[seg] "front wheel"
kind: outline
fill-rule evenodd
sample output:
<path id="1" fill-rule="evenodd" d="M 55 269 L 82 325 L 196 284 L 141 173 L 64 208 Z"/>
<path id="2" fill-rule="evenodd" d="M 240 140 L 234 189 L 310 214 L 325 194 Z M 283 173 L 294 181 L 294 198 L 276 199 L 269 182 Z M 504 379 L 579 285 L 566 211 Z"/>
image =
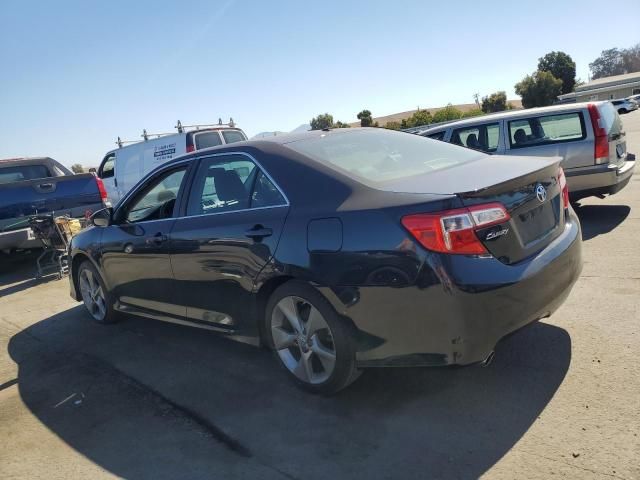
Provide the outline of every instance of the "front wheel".
<path id="1" fill-rule="evenodd" d="M 354 343 L 348 327 L 322 295 L 310 286 L 300 282 L 291 281 L 281 286 L 271 296 L 266 309 L 266 330 L 269 343 L 275 353 L 276 359 L 298 385 L 314 393 L 333 394 L 346 387 L 358 378 L 360 373 L 356 368 Z"/>
<path id="2" fill-rule="evenodd" d="M 111 301 L 111 296 L 105 286 L 100 274 L 90 261 L 86 260 L 80 265 L 78 272 L 78 285 L 83 302 L 87 310 L 91 316 L 96 322 L 104 324 L 113 323 L 118 320 L 117 313 L 113 308 L 113 304 Z"/>

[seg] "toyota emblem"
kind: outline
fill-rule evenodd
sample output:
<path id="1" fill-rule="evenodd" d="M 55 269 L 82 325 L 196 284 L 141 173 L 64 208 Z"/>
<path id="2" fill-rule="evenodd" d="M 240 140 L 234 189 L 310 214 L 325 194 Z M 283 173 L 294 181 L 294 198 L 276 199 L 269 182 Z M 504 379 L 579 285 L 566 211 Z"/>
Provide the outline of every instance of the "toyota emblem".
<path id="1" fill-rule="evenodd" d="M 545 201 L 547 197 L 547 193 L 546 190 L 543 185 L 539 184 L 538 184 L 535 189 L 536 196 L 540 203 L 546 202 Z"/>

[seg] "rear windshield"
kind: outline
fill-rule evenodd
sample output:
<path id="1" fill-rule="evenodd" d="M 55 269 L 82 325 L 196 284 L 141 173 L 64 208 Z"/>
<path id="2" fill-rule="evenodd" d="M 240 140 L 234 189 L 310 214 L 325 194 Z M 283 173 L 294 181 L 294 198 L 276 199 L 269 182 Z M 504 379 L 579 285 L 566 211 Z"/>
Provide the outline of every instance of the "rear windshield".
<path id="1" fill-rule="evenodd" d="M 19 166 L 14 166 L 0 167 L 0 184 L 4 184 L 21 181 L 28 180 L 51 177 L 52 176 L 45 165 L 23 165 Z"/>
<path id="2" fill-rule="evenodd" d="M 224 130 L 221 132 L 224 138 L 226 144 L 227 143 L 228 144 L 242 141 L 246 140 L 242 132 L 235 130 L 230 130 L 224 131 Z"/>
<path id="3" fill-rule="evenodd" d="M 622 129 L 622 125 L 620 117 L 612 104 L 607 102 L 600 105 L 598 107 L 600 114 L 602 123 L 601 127 L 605 129 L 609 135 L 617 135 L 621 133 Z"/>
<path id="4" fill-rule="evenodd" d="M 367 184 L 375 184 L 436 171 L 455 166 L 477 159 L 483 154 L 477 152 L 412 134 L 383 129 L 366 129 L 346 132 L 335 132 L 289 143 L 286 146 L 315 160 L 327 164 L 331 167 Z"/>
<path id="5" fill-rule="evenodd" d="M 217 146 L 222 144 L 222 141 L 217 131 L 207 132 L 199 133 L 195 135 L 196 149 L 198 150 L 211 147 Z"/>

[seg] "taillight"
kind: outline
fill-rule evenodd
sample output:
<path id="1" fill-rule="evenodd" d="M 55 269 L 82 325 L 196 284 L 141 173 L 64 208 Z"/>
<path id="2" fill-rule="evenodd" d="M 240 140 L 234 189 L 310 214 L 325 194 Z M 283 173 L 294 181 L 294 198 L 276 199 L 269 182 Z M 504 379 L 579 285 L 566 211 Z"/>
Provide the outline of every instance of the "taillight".
<path id="1" fill-rule="evenodd" d="M 100 195 L 102 203 L 106 205 L 107 203 L 108 205 L 108 199 L 107 192 L 104 185 L 103 181 L 99 177 L 95 177 L 95 178 Z"/>
<path id="2" fill-rule="evenodd" d="M 562 194 L 563 208 L 569 208 L 569 191 L 565 175 L 563 169 L 559 166 L 558 175 L 558 182 L 561 189 Z"/>
<path id="3" fill-rule="evenodd" d="M 594 154 L 595 164 L 604 164 L 609 162 L 609 143 L 608 134 L 602 123 L 603 121 L 600 115 L 600 112 L 595 104 L 589 104 L 588 109 L 594 133 L 595 139 Z"/>
<path id="4" fill-rule="evenodd" d="M 416 214 L 403 217 L 401 221 L 404 227 L 427 249 L 438 252 L 457 254 L 486 254 L 487 250 L 475 234 L 477 229 L 507 222 L 511 218 L 504 207 L 498 202 L 470 207 L 434 213 Z"/>
<path id="5" fill-rule="evenodd" d="M 193 145 L 187 145 L 186 150 L 187 153 L 190 153 L 195 151 L 195 146 Z"/>

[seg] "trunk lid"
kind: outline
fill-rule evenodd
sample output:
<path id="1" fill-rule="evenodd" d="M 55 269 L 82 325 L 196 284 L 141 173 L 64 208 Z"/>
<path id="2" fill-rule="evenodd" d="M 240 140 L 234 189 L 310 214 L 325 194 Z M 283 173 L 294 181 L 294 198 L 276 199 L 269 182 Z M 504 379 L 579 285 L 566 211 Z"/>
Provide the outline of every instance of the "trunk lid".
<path id="1" fill-rule="evenodd" d="M 477 236 L 491 254 L 507 265 L 516 263 L 540 251 L 561 234 L 564 228 L 564 212 L 561 189 L 558 178 L 558 171 L 561 158 L 556 158 L 554 162 L 542 166 L 538 170 L 515 177 L 508 181 L 477 190 L 457 193 L 466 207 L 487 203 L 497 202 L 503 205 L 511 216 L 510 220 L 506 223 L 476 230 Z"/>
<path id="2" fill-rule="evenodd" d="M 627 153 L 626 144 L 626 136 L 621 118 L 613 105 L 609 101 L 596 105 L 601 119 L 600 124 L 607 136 L 607 140 L 609 144 L 609 163 L 614 164 L 618 166 L 622 166 L 626 160 Z"/>
<path id="3" fill-rule="evenodd" d="M 562 233 L 565 224 L 561 189 L 558 178 L 561 157 L 484 156 L 477 161 L 469 162 L 459 166 L 413 177 L 404 178 L 387 185 L 385 189 L 399 192 L 444 194 L 456 194 L 465 207 L 497 202 L 503 205 L 511 217 L 507 222 L 476 230 L 477 236 L 490 253 L 504 263 L 509 264 L 516 263 L 540 251 Z"/>

